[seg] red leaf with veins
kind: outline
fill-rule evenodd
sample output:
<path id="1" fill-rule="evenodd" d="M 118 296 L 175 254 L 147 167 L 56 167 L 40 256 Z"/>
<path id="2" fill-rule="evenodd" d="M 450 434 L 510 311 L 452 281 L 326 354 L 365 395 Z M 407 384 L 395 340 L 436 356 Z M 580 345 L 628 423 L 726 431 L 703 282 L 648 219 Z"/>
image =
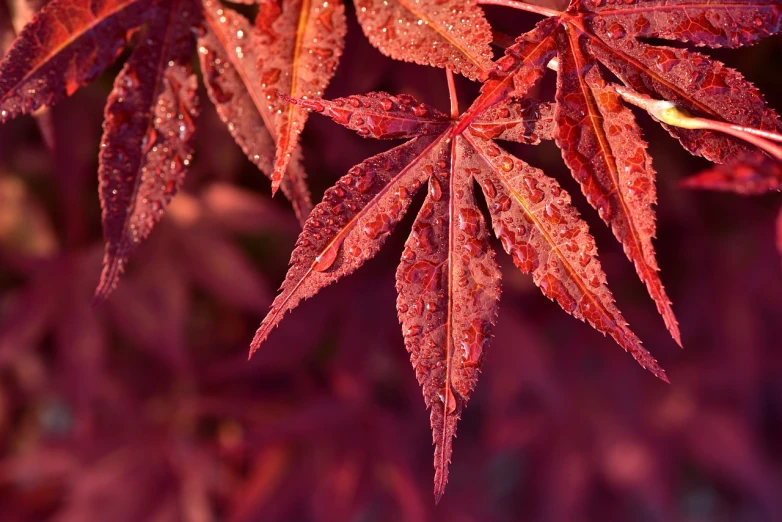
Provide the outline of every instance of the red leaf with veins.
<path id="1" fill-rule="evenodd" d="M 634 263 L 637 273 L 647 288 L 674 339 L 681 345 L 681 336 L 670 302 L 660 281 L 652 240 L 656 230 L 653 206 L 656 202 L 655 174 L 638 126 L 631 111 L 623 105 L 618 94 L 610 89 L 594 58 L 584 53 L 581 44 L 583 40 L 561 25 L 557 33 L 558 71 L 556 120 L 558 127 L 557 145 L 561 148 L 563 157 L 588 200 L 624 247 L 627 257 Z"/>
<path id="2" fill-rule="evenodd" d="M 635 37 L 648 38 L 658 38 L 690 42 L 700 46 L 719 47 L 736 47 L 755 43 L 760 39 L 779 32 L 782 21 L 782 5 L 776 0 L 634 0 L 630 2 L 616 3 L 603 0 L 580 0 L 583 11 L 596 13 L 595 22 L 608 26 L 612 33 L 625 32 Z"/>
<path id="3" fill-rule="evenodd" d="M 375 92 L 364 95 L 356 95 L 331 101 L 322 99 L 301 102 L 301 108 L 322 113 L 344 126 L 357 132 L 360 136 L 381 139 L 397 139 L 440 134 L 450 125 L 450 121 L 446 115 L 430 106 L 416 101 L 412 96 L 406 95 L 393 96 L 382 92 Z M 298 104 L 298 100 L 287 98 L 294 104 Z"/>
<path id="4" fill-rule="evenodd" d="M 492 67 L 492 54 L 490 46 L 492 39 L 491 28 L 475 0 L 358 0 L 356 4 L 356 13 L 365 35 L 380 52 L 394 59 L 443 68 L 447 67 L 471 79 L 482 79 Z"/>
<path id="5" fill-rule="evenodd" d="M 555 104 L 541 103 L 528 98 L 520 100 L 512 99 L 501 103 L 480 114 L 472 123 L 470 127 L 472 133 L 485 139 L 496 139 L 536 145 L 542 140 L 553 140 L 556 133 L 556 127 L 554 119 Z"/>
<path id="6" fill-rule="evenodd" d="M 277 116 L 274 112 L 265 89 L 261 86 L 261 75 L 256 66 L 263 50 L 258 31 L 242 16 L 211 0 L 205 0 L 203 8 L 205 21 L 203 34 L 198 39 L 199 56 L 208 95 L 214 104 L 220 117 L 227 126 L 234 139 L 251 161 L 270 178 L 274 169 L 274 158 L 277 139 L 276 122 Z M 291 202 L 298 218 L 303 223 L 312 208 L 309 191 L 305 183 L 306 175 L 301 164 L 301 151 L 296 147 L 288 164 L 288 169 L 280 184 L 282 191 Z"/>
<path id="7" fill-rule="evenodd" d="M 644 367 L 665 381 L 665 373 L 632 333 L 615 306 L 596 256 L 594 242 L 565 192 L 555 182 L 492 144 L 470 134 L 450 138 L 458 124 L 433 108 L 416 102 L 412 97 L 374 93 L 334 100 L 290 100 L 327 116 L 362 135 L 379 138 L 418 137 L 390 151 L 376 155 L 354 168 L 325 194 L 323 202 L 315 207 L 303 230 L 291 258 L 291 267 L 278 295 L 252 342 L 251 356 L 286 313 L 324 287 L 353 272 L 368 259 L 373 257 L 409 206 L 413 194 L 425 181 L 429 181 L 429 192 L 414 224 L 397 271 L 398 311 L 409 353 L 430 414 L 435 450 L 435 497 L 439 500 L 446 486 L 456 424 L 476 382 L 478 371 L 496 315 L 500 275 L 487 241 L 486 227 L 472 192 L 473 178 L 479 181 L 487 198 L 495 230 L 520 270 L 531 275 L 543 293 L 571 314 L 612 337 Z M 518 106 L 497 106 L 498 111 L 508 110 L 507 120 L 522 112 Z M 486 133 L 486 122 L 479 122 L 479 133 Z"/>
<path id="8" fill-rule="evenodd" d="M 762 153 L 755 153 L 746 155 L 731 163 L 716 166 L 684 179 L 679 183 L 684 187 L 696 189 L 703 189 L 737 193 L 744 195 L 758 195 L 773 191 L 782 191 L 782 163 Z"/>
<path id="9" fill-rule="evenodd" d="M 719 1 L 710 17 L 721 16 L 734 21 L 723 23 L 721 34 L 718 30 L 709 38 L 703 33 L 710 31 L 698 23 L 676 23 L 704 10 L 703 3 L 670 1 L 664 4 L 655 0 L 651 1 L 609 4 L 604 10 L 596 9 L 604 4 L 606 0 L 573 0 L 567 11 L 543 20 L 531 31 L 518 38 L 517 44 L 508 48 L 505 57 L 499 60 L 481 91 L 481 96 L 461 120 L 456 132 L 462 132 L 483 110 L 511 96 L 523 96 L 543 72 L 542 67 L 554 55 L 548 47 L 552 44 L 551 33 L 556 26 L 564 27 L 572 40 L 577 41 L 582 53 L 602 63 L 626 85 L 643 94 L 675 103 L 695 115 L 775 132 L 782 130 L 782 123 L 775 111 L 768 106 L 759 91 L 736 71 L 702 54 L 682 49 L 651 45 L 637 40 L 635 36 L 652 36 L 643 32 L 644 23 L 655 13 L 654 34 L 661 37 L 672 36 L 676 30 L 678 39 L 712 46 L 737 45 L 754 41 L 757 37 L 749 35 L 748 24 L 752 24 L 760 37 L 780 32 L 779 2 L 761 0 L 755 14 L 749 16 L 746 2 L 723 3 Z M 718 163 L 723 163 L 754 148 L 733 138 L 714 131 L 665 126 L 689 152 Z"/>
<path id="10" fill-rule="evenodd" d="M 555 20 L 547 19 L 538 23 L 534 29 L 517 38 L 516 43 L 505 50 L 505 55 L 497 61 L 481 88 L 480 95 L 462 117 L 452 133 L 454 135 L 462 132 L 475 120 L 488 109 L 510 97 L 524 98 L 532 87 L 542 78 L 548 63 L 555 55 L 555 45 L 553 33 L 557 26 Z"/>
<path id="11" fill-rule="evenodd" d="M 115 288 L 128 257 L 138 243 L 147 237 L 181 184 L 192 154 L 192 137 L 199 110 L 196 95 L 196 78 L 189 67 L 193 40 L 191 27 L 197 20 L 197 11 L 191 8 L 189 0 L 167 0 L 156 7 L 152 14 L 152 21 L 142 40 L 117 78 L 105 110 L 104 133 L 101 144 L 99 178 L 104 234 L 106 249 L 103 271 L 95 297 L 104 298 Z"/>
<path id="12" fill-rule="evenodd" d="M 589 52 L 628 86 L 643 94 L 672 102 L 695 115 L 761 129 L 776 131 L 782 128 L 782 123 L 775 111 L 768 106 L 760 92 L 739 73 L 704 55 L 686 50 L 659 46 L 653 46 L 627 38 L 614 42 L 610 46 L 590 34 L 587 46 Z M 715 131 L 685 129 L 665 125 L 666 129 L 690 152 L 717 163 L 723 163 L 754 148 L 744 143 Z"/>
<path id="13" fill-rule="evenodd" d="M 197 113 L 196 80 L 189 65 L 195 42 L 193 31 L 198 29 L 202 64 L 209 93 L 229 131 L 254 163 L 271 177 L 278 120 L 269 102 L 271 96 L 261 83 L 264 76 L 258 70 L 258 58 L 271 51 L 268 31 L 256 29 L 239 15 L 208 0 L 201 2 L 190 0 L 100 0 L 91 3 L 80 0 L 55 0 L 40 11 L 19 35 L 0 64 L 0 121 L 52 104 L 93 79 L 117 58 L 129 36 L 149 22 L 145 32 L 117 79 L 105 110 L 104 134 L 101 145 L 99 177 L 106 252 L 101 280 L 95 296 L 104 299 L 116 285 L 129 256 L 139 242 L 147 237 L 180 185 L 192 154 L 191 138 Z M 302 222 L 311 209 L 299 149 L 294 144 L 287 148 L 291 156 L 282 186 Z M 339 17 L 325 7 L 313 9 L 320 25 L 336 24 L 335 33 L 340 34 Z M 309 69 L 300 75 L 305 83 L 314 72 L 310 62 L 301 63 Z M 275 12 L 267 2 L 260 11 L 259 20 Z"/>
<path id="14" fill-rule="evenodd" d="M 0 123 L 22 114 L 29 113 L 43 106 L 50 106 L 94 79 L 117 58 L 131 32 L 145 21 L 150 9 L 150 0 L 55 0 L 42 9 L 22 31 L 0 63 Z"/>
<path id="15" fill-rule="evenodd" d="M 397 308 L 407 348 L 428 408 L 435 447 L 435 497 L 438 502 L 447 482 L 452 450 L 451 442 L 456 430 L 456 423 L 476 383 L 485 346 L 489 343 L 491 328 L 496 318 L 500 292 L 500 273 L 488 242 L 487 228 L 474 200 L 471 177 L 457 174 L 457 164 L 464 154 L 462 137 L 439 145 L 437 168 L 430 174 L 428 195 L 413 225 L 396 274 Z"/>
<path id="16" fill-rule="evenodd" d="M 256 25 L 268 26 L 270 31 L 261 33 L 258 63 L 261 86 L 266 92 L 272 112 L 276 112 L 275 125 L 277 144 L 274 168 L 272 175 L 272 193 L 276 192 L 279 187 L 308 116 L 306 111 L 275 96 L 277 92 L 297 98 L 321 97 L 334 74 L 342 52 L 347 27 L 342 0 L 287 0 L 282 3 L 281 13 L 272 23 L 269 19 L 270 9 L 262 9 L 260 15 L 263 22 Z"/>
<path id="17" fill-rule="evenodd" d="M 724 3 L 720 0 L 710 3 L 673 0 L 665 3 L 656 1 L 617 4 L 596 10 L 599 14 L 592 14 L 593 5 L 582 0 L 580 7 L 578 1 L 561 17 L 573 39 L 578 38 L 586 53 L 593 56 L 630 87 L 646 95 L 676 103 L 694 114 L 751 127 L 773 130 L 782 129 L 782 122 L 755 87 L 734 70 L 699 53 L 662 46 L 655 46 L 636 40 L 635 36 L 658 36 L 712 46 L 734 46 L 755 41 L 759 37 L 779 33 L 779 3 L 763 0 L 749 4 L 743 1 Z M 670 133 L 679 139 L 684 147 L 692 153 L 720 164 L 752 148 L 748 145 L 714 131 L 692 130 L 666 126 Z M 709 20 L 724 20 L 714 27 Z"/>
<path id="18" fill-rule="evenodd" d="M 290 268 L 280 292 L 251 343 L 251 355 L 261 344 L 286 312 L 296 307 L 301 300 L 311 297 L 322 288 L 353 272 L 367 260 L 374 256 L 410 204 L 413 194 L 425 180 L 426 176 L 420 169 L 425 165 L 433 166 L 432 150 L 435 144 L 432 138 L 421 137 L 369 159 L 355 167 L 324 194 L 324 200 L 316 206 L 308 219 L 291 256 Z"/>
<path id="19" fill-rule="evenodd" d="M 472 172 L 482 188 L 487 200 L 495 234 L 520 270 L 532 274 L 534 282 L 549 299 L 556 302 L 567 312 L 604 334 L 608 334 L 642 366 L 667 383 L 665 372 L 630 330 L 616 306 L 599 263 L 594 240 L 588 231 L 588 227 L 571 204 L 570 196 L 555 181 L 536 169 L 507 153 L 489 141 L 465 135 L 474 152 Z"/>

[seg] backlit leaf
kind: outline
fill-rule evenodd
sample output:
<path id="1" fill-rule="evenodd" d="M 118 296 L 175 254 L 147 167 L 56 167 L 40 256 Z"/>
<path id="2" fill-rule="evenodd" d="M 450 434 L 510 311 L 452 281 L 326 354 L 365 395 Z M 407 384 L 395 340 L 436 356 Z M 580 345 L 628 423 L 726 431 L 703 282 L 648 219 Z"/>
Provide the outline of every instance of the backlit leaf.
<path id="1" fill-rule="evenodd" d="M 335 72 L 344 46 L 344 39 L 347 28 L 342 0 L 319 1 L 315 0 L 285 0 L 279 15 L 272 23 L 269 19 L 270 10 L 262 10 L 263 24 L 270 30 L 259 35 L 260 46 L 257 64 L 262 87 L 266 93 L 272 112 L 276 112 L 275 127 L 277 145 L 272 182 L 273 194 L 278 189 L 304 126 L 308 115 L 306 111 L 275 96 L 277 92 L 296 98 L 322 97 L 324 92 Z"/>
<path id="2" fill-rule="evenodd" d="M 555 20 L 547 19 L 538 23 L 535 28 L 517 39 L 515 44 L 505 50 L 505 55 L 499 59 L 491 70 L 486 81 L 482 85 L 480 95 L 460 119 L 452 134 L 461 133 L 478 117 L 488 109 L 499 103 L 506 101 L 510 97 L 523 98 L 545 73 L 547 64 L 555 55 L 555 45 L 553 33 L 557 26 Z"/>
<path id="3" fill-rule="evenodd" d="M 445 114 L 426 104 L 417 102 L 412 96 L 406 95 L 394 96 L 381 92 L 328 100 L 301 101 L 301 107 L 324 114 L 347 128 L 356 131 L 360 136 L 382 139 L 412 138 L 418 136 L 441 134 L 450 124 L 450 120 Z M 297 100 L 292 100 L 294 104 L 298 104 Z"/>
<path id="4" fill-rule="evenodd" d="M 471 176 L 458 174 L 457 170 L 465 170 L 461 161 L 465 156 L 462 137 L 449 143 L 441 142 L 437 168 L 430 174 L 428 195 L 413 225 L 396 274 L 397 308 L 407 348 L 428 408 L 435 447 L 435 499 L 440 500 L 447 482 L 456 424 L 469 397 L 476 384 L 484 350 L 488 346 L 497 311 L 500 294 L 500 273 L 488 242 L 487 228 L 482 215 L 475 204 Z"/>
<path id="5" fill-rule="evenodd" d="M 0 63 L 0 123 L 22 114 L 29 113 L 42 106 L 50 106 L 92 80 L 116 59 L 133 30 L 144 22 L 150 8 L 150 0 L 55 0 L 42 9 L 22 31 Z"/>
<path id="6" fill-rule="evenodd" d="M 365 35 L 374 46 L 384 54 L 395 59 L 443 68 L 447 67 L 471 79 L 482 79 L 492 66 L 492 53 L 489 45 L 492 40 L 491 29 L 475 0 L 357 0 L 356 13 Z"/>
<path id="7" fill-rule="evenodd" d="M 610 2 L 606 0 L 579 0 L 584 10 L 596 14 L 591 23 L 607 26 L 612 33 L 625 32 L 635 37 L 648 38 L 660 38 L 694 43 L 699 46 L 720 47 L 735 47 L 756 43 L 759 39 L 779 32 L 782 21 L 782 5 L 776 0 L 634 0 L 630 2 Z"/>
<path id="8" fill-rule="evenodd" d="M 635 358 L 638 363 L 662 380 L 667 380 L 665 372 L 630 330 L 616 306 L 599 263 L 594 240 L 588 231 L 587 225 L 579 216 L 568 195 L 553 179 L 489 142 L 467 135 L 466 138 L 475 150 L 475 166 L 472 171 L 482 188 L 487 200 L 495 234 L 520 270 L 532 274 L 534 282 L 549 299 L 558 303 L 565 311 L 611 337 Z"/>
<path id="9" fill-rule="evenodd" d="M 560 28 L 557 35 L 557 48 L 559 63 L 556 119 L 558 127 L 557 143 L 561 150 L 564 159 L 588 200 L 624 247 L 626 255 L 634 264 L 639 276 L 647 288 L 674 339 L 681 345 L 679 329 L 668 298 L 658 276 L 658 268 L 652 243 L 656 230 L 653 206 L 656 202 L 655 174 L 638 126 L 630 110 L 623 106 L 618 94 L 607 87 L 607 83 L 595 60 L 583 53 L 578 36 Z"/>
<path id="10" fill-rule="evenodd" d="M 103 271 L 95 297 L 105 298 L 116 285 L 129 255 L 140 241 L 147 237 L 181 184 L 192 154 L 192 138 L 199 109 L 196 94 L 196 78 L 190 66 L 193 38 L 191 27 L 197 18 L 197 12 L 191 9 L 188 0 L 167 0 L 154 10 L 152 20 L 141 42 L 117 77 L 105 111 L 104 132 L 101 144 L 99 178 L 106 252 Z"/>
<path id="11" fill-rule="evenodd" d="M 613 338 L 643 366 L 664 381 L 665 373 L 628 327 L 614 304 L 598 262 L 594 242 L 566 194 L 553 180 L 508 154 L 489 141 L 466 133 L 451 137 L 462 120 L 450 120 L 430 106 L 416 103 L 412 97 L 374 93 L 330 101 L 315 99 L 290 101 L 321 113 L 361 135 L 381 138 L 416 137 L 404 145 L 372 157 L 353 169 L 331 189 L 309 217 L 292 255 L 290 268 L 279 293 L 251 344 L 251 356 L 287 312 L 322 288 L 353 272 L 376 252 L 407 209 L 415 191 L 428 179 L 428 194 L 406 242 L 397 274 L 397 308 L 407 348 L 428 408 L 435 449 L 435 499 L 441 498 L 447 481 L 456 425 L 473 389 L 496 316 L 500 290 L 500 273 L 487 240 L 487 228 L 473 194 L 473 179 L 480 183 L 487 200 L 497 235 L 522 272 L 530 273 L 542 292 L 568 312 Z M 510 130 L 519 125 L 522 107 L 502 103 L 495 109 L 502 112 Z M 478 121 L 484 134 L 490 121 Z"/>
<path id="12" fill-rule="evenodd" d="M 280 292 L 254 338 L 251 347 L 251 353 L 257 350 L 285 313 L 294 308 L 304 299 L 311 297 L 322 288 L 353 272 L 367 260 L 374 256 L 408 207 L 414 193 L 427 178 L 422 168 L 427 165 L 432 169 L 434 138 L 421 137 L 371 158 L 356 166 L 324 194 L 323 201 L 314 208 L 297 242 L 291 257 L 290 268 Z"/>
<path id="13" fill-rule="evenodd" d="M 266 90 L 262 87 L 261 78 L 257 65 L 262 51 L 258 32 L 244 17 L 210 0 L 205 0 L 204 5 L 204 30 L 198 41 L 199 56 L 207 92 L 234 139 L 248 157 L 263 173 L 271 178 L 274 167 L 274 158 L 277 139 L 276 118 Z M 294 148 L 287 172 L 280 184 L 282 191 L 291 202 L 298 217 L 302 223 L 312 208 L 309 192 L 305 182 L 306 175 L 301 164 L 301 154 L 299 148 Z"/>

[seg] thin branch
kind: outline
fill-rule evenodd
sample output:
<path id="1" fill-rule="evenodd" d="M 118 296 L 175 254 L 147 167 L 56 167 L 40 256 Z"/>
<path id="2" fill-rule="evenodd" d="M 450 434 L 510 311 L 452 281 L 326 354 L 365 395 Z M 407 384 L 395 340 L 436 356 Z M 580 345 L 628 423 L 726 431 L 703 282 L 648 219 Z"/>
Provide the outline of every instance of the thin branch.
<path id="1" fill-rule="evenodd" d="M 453 74 L 450 68 L 446 68 L 447 81 L 449 93 L 451 116 L 452 120 L 458 120 L 460 113 L 459 106 Z"/>
<path id="2" fill-rule="evenodd" d="M 682 128 L 692 129 L 715 130 L 741 139 L 763 150 L 782 162 L 782 148 L 769 140 L 782 141 L 782 135 L 767 131 L 709 119 L 691 116 L 685 110 L 666 100 L 657 100 L 621 86 L 616 86 L 615 90 L 626 101 L 645 110 L 656 119 L 666 124 Z"/>
<path id="3" fill-rule="evenodd" d="M 544 7 L 515 0 L 478 0 L 478 5 L 493 5 L 511 8 L 538 14 L 548 17 L 553 17 L 560 16 L 562 12 Z"/>

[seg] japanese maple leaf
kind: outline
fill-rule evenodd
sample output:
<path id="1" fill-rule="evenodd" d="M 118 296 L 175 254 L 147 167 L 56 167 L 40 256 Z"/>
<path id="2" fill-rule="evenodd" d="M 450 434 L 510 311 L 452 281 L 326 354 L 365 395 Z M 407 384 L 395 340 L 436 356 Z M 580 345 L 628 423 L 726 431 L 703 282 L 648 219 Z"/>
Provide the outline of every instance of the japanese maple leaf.
<path id="1" fill-rule="evenodd" d="M 279 90 L 295 96 L 321 95 L 339 62 L 345 31 L 344 9 L 340 1 L 318 2 L 291 0 L 262 3 L 255 26 L 240 15 L 212 0 L 54 0 L 40 10 L 14 41 L 0 65 L 0 122 L 52 105 L 94 79 L 117 58 L 133 34 L 140 33 L 137 44 L 115 82 L 106 107 L 103 138 L 101 142 L 99 176 L 106 250 L 103 271 L 96 297 L 105 298 L 116 285 L 130 254 L 139 242 L 147 237 L 180 187 L 193 153 L 192 138 L 199 109 L 196 78 L 191 68 L 191 57 L 197 46 L 208 93 L 228 129 L 251 161 L 273 180 L 273 189 L 282 188 L 302 222 L 311 208 L 296 137 L 301 131 L 307 114 L 297 109 L 283 109 L 270 93 Z"/>
<path id="2" fill-rule="evenodd" d="M 487 201 L 495 233 L 521 272 L 529 273 L 542 292 L 569 313 L 611 336 L 644 367 L 665 381 L 666 375 L 627 326 L 615 304 L 597 257 L 595 243 L 564 190 L 554 180 L 506 152 L 482 135 L 533 143 L 552 131 L 540 114 L 552 108 L 511 101 L 498 106 L 484 118 L 478 118 L 466 132 L 451 138 L 458 121 L 406 95 L 392 96 L 381 92 L 339 99 L 299 101 L 299 105 L 324 114 L 362 136 L 382 139 L 411 138 L 408 142 L 370 158 L 356 166 L 328 190 L 307 221 L 292 254 L 290 268 L 280 292 L 252 342 L 251 353 L 257 349 L 285 314 L 326 286 L 351 273 L 376 253 L 409 207 L 415 193 L 427 183 L 427 196 L 413 224 L 396 276 L 397 308 L 406 344 L 430 414 L 435 452 L 435 497 L 439 499 L 446 485 L 456 425 L 475 385 L 483 355 L 489 343 L 500 297 L 500 272 L 488 242 L 488 230 L 474 197 L 473 180 L 478 182 Z M 539 133 L 535 131 L 535 121 L 543 121 Z"/>
<path id="3" fill-rule="evenodd" d="M 521 8 L 550 16 L 510 46 L 482 87 L 481 94 L 455 132 L 463 130 L 476 115 L 509 96 L 523 97 L 535 84 L 555 57 L 558 71 L 557 91 L 556 138 L 564 159 L 591 204 L 624 247 L 675 340 L 681 345 L 679 329 L 669 299 L 660 281 L 652 240 L 656 231 L 653 207 L 656 201 L 655 174 L 637 123 L 609 82 L 604 67 L 637 92 L 671 102 L 692 113 L 761 129 L 778 130 L 782 124 L 776 113 L 769 108 L 758 91 L 737 72 L 701 54 L 682 49 L 647 44 L 637 39 L 651 37 L 684 41 L 699 45 L 736 47 L 756 42 L 759 38 L 779 32 L 782 8 L 776 0 L 730 2 L 691 0 L 608 2 L 604 0 L 573 0 L 564 13 L 514 1 L 494 0 L 483 2 Z M 753 147 L 718 132 L 667 126 L 668 130 L 691 152 L 716 162 L 724 162 Z"/>

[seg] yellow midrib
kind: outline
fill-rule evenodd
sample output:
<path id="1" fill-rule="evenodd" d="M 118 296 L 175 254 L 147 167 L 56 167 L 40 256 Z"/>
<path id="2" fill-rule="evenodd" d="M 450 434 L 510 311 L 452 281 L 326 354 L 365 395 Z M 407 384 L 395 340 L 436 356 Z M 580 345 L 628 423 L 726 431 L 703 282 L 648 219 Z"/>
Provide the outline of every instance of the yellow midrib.
<path id="1" fill-rule="evenodd" d="M 536 229 L 539 230 L 547 244 L 551 245 L 552 250 L 560 261 L 565 269 L 570 279 L 577 285 L 583 296 L 587 298 L 598 309 L 606 316 L 616 323 L 613 317 L 603 305 L 602 303 L 596 300 L 577 275 L 576 271 L 571 265 L 565 257 L 557 244 L 526 204 L 524 198 L 516 191 L 515 191 L 506 177 L 499 173 L 492 163 L 478 146 L 474 142 L 471 137 L 464 135 L 482 159 L 498 177 L 514 198 L 519 204 L 524 212 L 534 224 Z M 617 323 L 618 330 L 624 329 Z M 588 319 L 582 314 L 583 320 L 585 321 Z"/>
<path id="2" fill-rule="evenodd" d="M 271 121 L 261 94 L 256 89 L 260 86 L 259 82 L 253 82 L 247 76 L 245 68 L 234 51 L 232 53 L 227 44 L 226 34 L 222 32 L 225 25 L 214 19 L 211 9 L 204 9 L 205 19 L 209 24 L 213 33 L 225 52 L 234 69 L 241 79 L 247 88 L 247 91 L 262 119 L 267 130 L 270 134 L 275 144 L 277 143 L 277 137 L 276 130 Z M 251 29 L 244 28 L 248 34 Z"/>
<path id="3" fill-rule="evenodd" d="M 429 27 L 454 47 L 473 64 L 478 68 L 479 73 L 484 73 L 484 67 L 456 40 L 449 35 L 434 21 L 424 13 L 417 10 L 406 1 L 408 0 L 397 0 L 398 3 L 412 14 L 420 19 L 424 20 Z"/>
<path id="4" fill-rule="evenodd" d="M 592 92 L 586 84 L 585 79 L 581 73 L 586 65 L 578 58 L 582 56 L 576 46 L 574 39 L 568 30 L 567 37 L 573 58 L 576 65 L 575 69 L 581 91 L 587 104 L 590 120 L 599 144 L 600 149 L 610 175 L 616 193 L 629 228 L 633 243 L 640 254 L 644 273 L 647 273 L 647 265 L 642 244 L 635 226 L 635 222 L 631 217 L 627 204 L 621 192 L 618 168 L 615 157 L 612 153 L 603 128 L 599 123 L 603 120 Z"/>
<path id="5" fill-rule="evenodd" d="M 292 57 L 291 80 L 289 95 L 292 99 L 296 97 L 299 81 L 298 64 L 309 17 L 311 0 L 302 0 L 297 27 L 296 38 Z M 290 135 L 293 125 L 293 115 L 295 107 L 293 103 L 289 103 L 286 117 L 285 126 L 279 134 L 281 139 L 285 141 L 285 148 L 287 148 L 290 141 Z M 284 153 L 288 152 L 286 149 Z"/>

